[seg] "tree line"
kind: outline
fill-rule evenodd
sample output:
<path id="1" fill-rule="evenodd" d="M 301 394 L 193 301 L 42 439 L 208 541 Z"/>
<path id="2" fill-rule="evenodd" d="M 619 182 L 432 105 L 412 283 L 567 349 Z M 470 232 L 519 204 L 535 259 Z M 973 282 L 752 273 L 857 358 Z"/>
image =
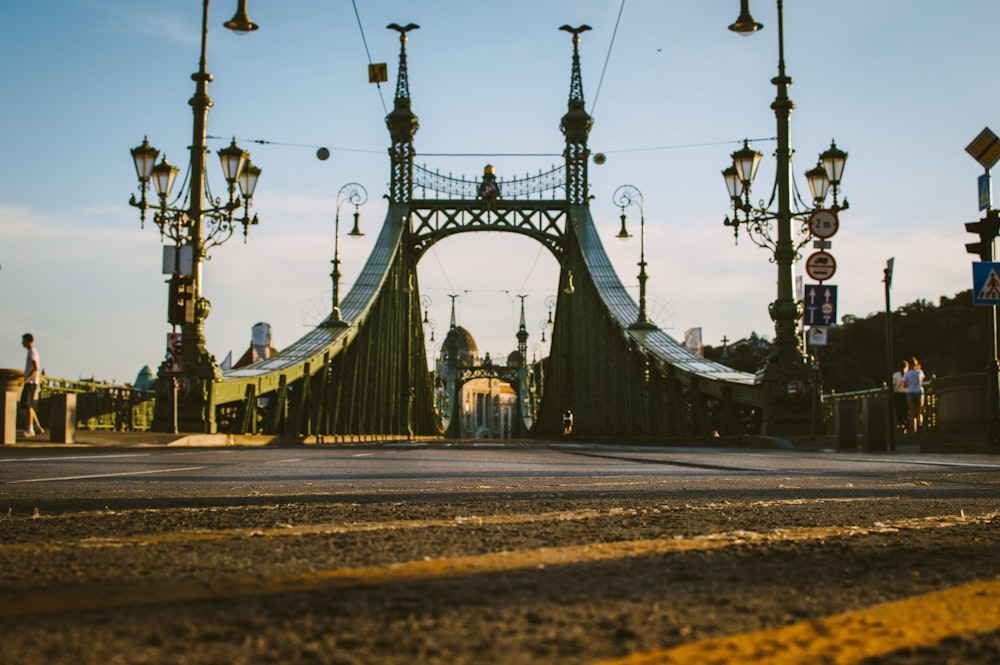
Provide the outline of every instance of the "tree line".
<path id="1" fill-rule="evenodd" d="M 893 369 L 897 368 L 901 360 L 917 357 L 928 378 L 984 371 L 993 356 L 990 350 L 992 307 L 974 305 L 971 289 L 951 297 L 941 296 L 937 304 L 922 299 L 894 308 L 891 314 Z M 888 382 L 890 365 L 887 359 L 886 315 L 884 311 L 864 317 L 845 314 L 840 324 L 829 328 L 826 345 L 808 347 L 808 354 L 819 367 L 824 391 L 844 392 L 878 387 Z M 753 373 L 759 369 L 770 345 L 770 339 L 753 331 L 747 338 L 720 346 L 705 346 L 704 356 L 739 370 Z"/>

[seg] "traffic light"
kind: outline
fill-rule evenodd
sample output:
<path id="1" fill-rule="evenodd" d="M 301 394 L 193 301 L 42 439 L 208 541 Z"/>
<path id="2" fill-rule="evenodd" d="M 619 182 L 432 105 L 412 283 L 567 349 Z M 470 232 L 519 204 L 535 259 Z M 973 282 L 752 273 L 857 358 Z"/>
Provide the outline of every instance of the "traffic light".
<path id="1" fill-rule="evenodd" d="M 980 221 L 965 223 L 965 227 L 968 232 L 979 234 L 979 241 L 964 245 L 968 252 L 979 256 L 982 262 L 991 262 L 995 259 L 993 249 L 994 241 L 1000 231 L 1000 211 L 990 209 Z"/>
<path id="2" fill-rule="evenodd" d="M 194 323 L 194 280 L 190 277 L 175 275 L 169 281 L 170 289 L 168 307 L 168 322 L 175 325 Z"/>

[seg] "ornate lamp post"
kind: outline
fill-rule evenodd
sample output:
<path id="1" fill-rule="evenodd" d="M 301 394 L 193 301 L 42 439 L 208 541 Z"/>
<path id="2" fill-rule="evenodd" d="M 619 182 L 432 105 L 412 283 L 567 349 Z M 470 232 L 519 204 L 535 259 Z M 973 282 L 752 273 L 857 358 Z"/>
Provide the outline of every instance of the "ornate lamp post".
<path id="1" fill-rule="evenodd" d="M 786 433 L 796 429 L 797 412 L 812 402 L 804 395 L 808 369 L 796 330 L 802 314 L 802 303 L 795 298 L 792 267 L 800 249 L 810 240 L 805 223 L 811 210 L 793 190 L 794 184 L 791 174 L 790 117 L 794 105 L 788 96 L 788 87 L 793 81 L 785 72 L 783 40 L 783 1 L 777 0 L 779 61 L 778 74 L 771 82 L 777 87 L 777 96 L 772 104 L 777 122 L 777 174 L 771 201 L 752 205 L 750 201 L 750 188 L 762 155 L 745 141 L 743 148 L 732 154 L 733 164 L 722 172 L 725 179 L 733 207 L 733 218 L 726 217 L 724 224 L 732 226 L 737 239 L 741 225 L 754 243 L 771 251 L 777 268 L 777 298 L 769 306 L 769 313 L 775 324 L 775 342 L 757 377 L 765 388 L 765 432 L 770 433 Z M 822 207 L 828 189 L 833 186 L 833 212 L 849 207 L 838 203 L 837 194 L 847 155 L 834 145 L 820 156 L 822 168 L 817 166 L 806 173 L 816 209 Z M 742 0 L 739 19 L 728 28 L 744 36 L 764 27 L 750 16 L 749 0 Z M 803 222 L 804 240 L 796 244 L 792 235 L 792 219 Z"/>
<path id="2" fill-rule="evenodd" d="M 201 44 L 199 70 L 191 77 L 196 83 L 195 95 L 189 101 L 194 114 L 189 169 L 185 179 L 190 188 L 171 201 L 171 190 L 179 169 L 163 159 L 156 163 L 160 153 L 146 141 L 131 151 L 140 185 L 141 199 L 131 198 L 130 204 L 140 209 L 141 224 L 145 221 L 147 210 L 154 209 L 153 219 L 163 237 L 174 242 L 173 252 L 165 252 L 164 270 L 171 274 L 168 321 L 174 326 L 168 344 L 168 356 L 160 368 L 159 377 L 170 379 L 175 388 L 169 393 L 166 380 L 159 383 L 154 429 L 165 431 L 171 429 L 166 421 L 168 410 L 172 406 L 175 416 L 172 430 L 176 431 L 178 417 L 183 431 L 216 432 L 216 425 L 211 383 L 221 378 L 221 371 L 205 347 L 203 324 L 210 311 L 210 303 L 202 294 L 202 264 L 211 248 L 228 241 L 239 223 L 245 238 L 249 227 L 258 223 L 257 215 L 250 217 L 250 205 L 261 169 L 250 163 L 248 154 L 233 143 L 218 152 L 228 188 L 228 201 L 213 197 L 206 176 L 207 115 L 213 103 L 207 92 L 208 84 L 214 78 L 206 71 L 209 0 L 203 0 Z M 239 0 L 236 14 L 223 25 L 241 35 L 259 27 L 250 21 L 246 11 L 246 0 Z M 158 200 L 151 205 L 147 200 L 147 190 L 151 180 Z M 237 185 L 243 198 L 236 195 Z"/>
<path id="3" fill-rule="evenodd" d="M 554 294 L 546 297 L 545 301 L 545 305 L 548 310 L 547 318 L 539 322 L 539 328 L 541 331 L 541 342 L 545 344 L 546 340 L 545 334 L 547 330 L 554 328 L 554 312 L 557 302 L 557 298 Z"/>
<path id="4" fill-rule="evenodd" d="M 430 332 L 429 342 L 434 343 L 435 341 L 436 320 L 429 317 L 429 309 L 432 305 L 432 299 L 427 295 L 422 295 L 420 299 L 421 305 L 424 311 L 422 323 Z"/>
<path id="5" fill-rule="evenodd" d="M 640 271 L 638 276 L 639 284 L 639 309 L 636 321 L 628 327 L 633 330 L 654 330 L 658 327 L 648 319 L 646 308 L 646 283 L 648 279 L 646 271 L 644 229 L 644 209 L 642 192 L 635 187 L 627 184 L 617 188 L 613 194 L 613 201 L 621 209 L 621 228 L 616 237 L 623 240 L 633 237 L 627 231 L 625 208 L 631 205 L 636 205 L 640 212 L 640 260 L 638 264 Z"/>
<path id="6" fill-rule="evenodd" d="M 341 316 L 339 287 L 341 278 L 339 252 L 339 218 L 341 205 L 348 202 L 354 206 L 354 225 L 348 235 L 352 237 L 360 237 L 364 235 L 359 226 L 359 207 L 367 202 L 368 195 L 366 189 L 358 183 L 352 182 L 342 186 L 338 192 L 336 205 L 335 226 L 335 249 L 331 276 L 333 286 L 331 322 L 338 324 L 344 324 Z"/>

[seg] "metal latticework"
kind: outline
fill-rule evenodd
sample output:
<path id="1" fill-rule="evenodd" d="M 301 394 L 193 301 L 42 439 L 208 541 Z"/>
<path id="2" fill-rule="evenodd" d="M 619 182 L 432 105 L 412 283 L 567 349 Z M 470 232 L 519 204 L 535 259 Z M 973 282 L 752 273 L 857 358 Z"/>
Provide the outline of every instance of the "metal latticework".
<path id="1" fill-rule="evenodd" d="M 499 198 L 515 200 L 554 200 L 563 198 L 566 186 L 565 166 L 560 165 L 534 175 L 527 175 L 523 178 L 497 179 L 500 190 Z M 479 189 L 483 181 L 454 177 L 416 165 L 413 172 L 413 190 L 423 198 L 428 198 L 430 194 L 435 198 L 473 200 L 480 198 Z"/>

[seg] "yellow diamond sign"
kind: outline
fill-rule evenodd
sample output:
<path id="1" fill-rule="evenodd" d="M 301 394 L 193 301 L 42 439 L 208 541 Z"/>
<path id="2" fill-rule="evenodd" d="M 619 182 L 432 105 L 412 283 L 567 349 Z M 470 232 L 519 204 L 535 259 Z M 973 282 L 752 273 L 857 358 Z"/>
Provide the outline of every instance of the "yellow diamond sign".
<path id="1" fill-rule="evenodd" d="M 988 171 L 1000 160 L 1000 139 L 987 126 L 966 148 L 967 152 Z"/>

